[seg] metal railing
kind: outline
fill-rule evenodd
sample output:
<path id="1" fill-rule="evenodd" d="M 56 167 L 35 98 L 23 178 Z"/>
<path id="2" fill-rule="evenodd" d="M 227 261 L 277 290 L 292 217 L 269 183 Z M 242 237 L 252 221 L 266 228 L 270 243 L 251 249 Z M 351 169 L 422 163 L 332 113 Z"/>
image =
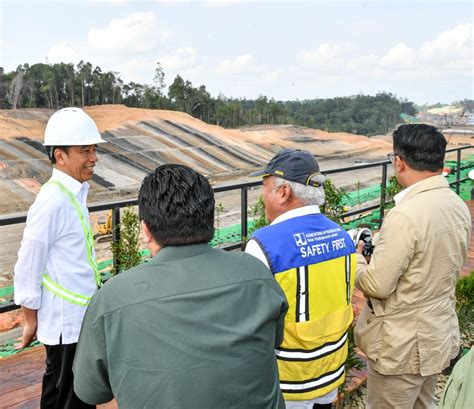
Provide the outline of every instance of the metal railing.
<path id="1" fill-rule="evenodd" d="M 381 225 L 384 217 L 385 206 L 390 202 L 386 200 L 386 193 L 388 166 L 392 163 L 388 160 L 326 170 L 323 173 L 327 175 L 335 174 L 377 167 L 382 167 L 381 182 L 380 202 L 376 204 L 356 209 L 343 214 L 341 218 L 345 218 L 379 209 L 380 213 L 379 226 Z M 225 250 L 233 250 L 242 249 L 243 244 L 242 239 L 248 236 L 248 189 L 262 185 L 261 179 L 253 182 L 247 182 L 214 187 L 214 192 L 217 193 L 240 190 L 241 219 L 241 242 L 220 247 Z M 90 213 L 113 209 L 112 220 L 113 242 L 120 240 L 120 230 L 118 227 L 120 223 L 120 212 L 122 208 L 137 205 L 138 199 L 123 200 L 98 204 L 89 206 Z M 461 151 L 474 147 L 471 145 L 467 145 L 446 150 L 447 153 L 452 152 L 457 152 L 456 159 L 456 180 L 449 185 L 456 185 L 456 192 L 459 196 L 460 188 L 460 184 L 469 178 L 460 178 L 461 164 Z M 26 222 L 26 213 L 20 215 L 0 217 L 0 226 L 12 225 Z M 0 313 L 20 308 L 12 302 L 8 302 L 0 305 Z"/>

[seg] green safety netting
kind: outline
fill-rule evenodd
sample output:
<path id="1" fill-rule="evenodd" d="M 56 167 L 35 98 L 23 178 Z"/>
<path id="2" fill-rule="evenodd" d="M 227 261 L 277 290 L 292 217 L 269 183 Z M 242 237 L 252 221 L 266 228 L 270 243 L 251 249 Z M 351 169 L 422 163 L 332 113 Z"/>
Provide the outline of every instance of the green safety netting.
<path id="1" fill-rule="evenodd" d="M 366 202 L 380 198 L 380 184 L 348 192 L 343 201 L 343 205 L 348 208 L 358 205 L 362 205 Z M 220 246 L 226 244 L 241 242 L 241 225 L 237 224 L 232 226 L 216 229 L 214 237 L 210 244 L 213 246 Z M 349 230 L 364 225 L 374 230 L 379 228 L 380 214 L 380 210 L 375 210 L 370 213 L 342 223 L 344 229 Z M 113 262 L 112 258 L 98 262 L 98 267 L 103 278 L 109 278 L 112 276 L 111 267 Z M 471 200 L 471 191 L 474 187 L 473 183 L 469 180 L 461 183 L 460 188 L 460 197 L 464 200 Z M 474 169 L 474 155 L 471 155 L 461 162 L 461 178 L 465 178 L 470 170 Z M 1 345 L 0 343 L 0 358 L 19 352 L 13 349 L 13 341 L 10 340 Z M 13 286 L 0 287 L 0 299 L 9 300 L 13 299 Z M 445 165 L 455 170 L 457 165 L 456 161 L 447 160 Z M 448 176 L 448 181 L 452 182 L 456 180 L 456 174 L 455 171 Z M 150 254 L 149 250 L 142 250 L 141 253 L 144 259 L 149 258 Z M 253 226 L 253 221 L 249 220 L 248 225 L 249 229 Z M 36 341 L 33 346 L 39 345 Z M 455 184 L 451 188 L 455 190 Z"/>
<path id="2" fill-rule="evenodd" d="M 405 122 L 410 123 L 419 123 L 421 122 L 420 119 L 414 116 L 409 115 L 404 113 L 401 113 L 400 116 Z"/>

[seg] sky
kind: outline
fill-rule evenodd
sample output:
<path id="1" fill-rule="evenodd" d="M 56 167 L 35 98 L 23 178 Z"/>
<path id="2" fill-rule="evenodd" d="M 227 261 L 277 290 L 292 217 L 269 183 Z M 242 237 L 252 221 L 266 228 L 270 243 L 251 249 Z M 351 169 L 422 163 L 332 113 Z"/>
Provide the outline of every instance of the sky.
<path id="1" fill-rule="evenodd" d="M 447 103 L 464 99 L 474 99 L 473 2 L 466 0 L 365 0 L 258 1 L 220 0 L 185 1 L 171 0 L 92 0 L 44 1 L 0 0 L 0 66 L 8 72 L 22 64 L 88 61 L 106 71 L 117 71 L 123 80 L 152 84 L 156 63 L 160 61 L 165 73 L 165 82 L 170 85 L 177 74 L 197 86 L 205 85 L 210 95 L 252 99 L 262 95 L 279 100 L 299 100 L 364 94 L 371 95 L 384 91 L 420 104 Z"/>

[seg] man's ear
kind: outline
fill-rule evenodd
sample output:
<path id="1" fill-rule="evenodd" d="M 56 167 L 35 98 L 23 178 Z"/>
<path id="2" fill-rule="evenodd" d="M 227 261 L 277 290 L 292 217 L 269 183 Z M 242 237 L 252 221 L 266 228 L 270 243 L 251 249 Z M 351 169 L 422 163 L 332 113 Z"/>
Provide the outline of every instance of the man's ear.
<path id="1" fill-rule="evenodd" d="M 150 243 L 153 241 L 153 237 L 148 227 L 144 221 L 145 220 L 141 220 L 140 225 L 141 223 L 141 230 L 142 236 L 144 243 Z"/>
<path id="2" fill-rule="evenodd" d="M 66 152 L 59 148 L 55 148 L 53 154 L 57 164 L 63 165 L 64 163 L 64 156 L 66 153 Z"/>
<path id="3" fill-rule="evenodd" d="M 285 184 L 283 184 L 279 190 L 279 200 L 281 204 L 284 204 L 290 201 L 293 195 L 293 193 L 289 185 Z"/>
<path id="4" fill-rule="evenodd" d="M 395 157 L 394 166 L 398 173 L 406 169 L 406 165 L 407 166 L 404 160 L 398 156 Z"/>

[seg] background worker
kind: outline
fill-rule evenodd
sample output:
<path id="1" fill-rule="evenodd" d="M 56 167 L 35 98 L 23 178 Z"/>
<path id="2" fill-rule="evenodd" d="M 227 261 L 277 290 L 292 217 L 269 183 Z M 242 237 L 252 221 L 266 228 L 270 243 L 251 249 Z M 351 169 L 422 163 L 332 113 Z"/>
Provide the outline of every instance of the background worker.
<path id="1" fill-rule="evenodd" d="M 87 181 L 92 178 L 97 160 L 96 144 L 104 142 L 93 120 L 80 108 L 65 108 L 54 113 L 47 123 L 44 143 L 53 167 L 52 177 L 42 188 L 28 212 L 26 225 L 14 272 L 15 303 L 21 306 L 25 320 L 22 336 L 16 345 L 17 349 L 26 347 L 36 338 L 46 346 L 46 369 L 43 379 L 41 401 L 41 408 L 73 409 L 91 407 L 78 399 L 73 390 L 72 364 L 82 321 L 88 301 L 101 284 L 96 262 L 86 200 L 89 187 Z"/>
<path id="2" fill-rule="evenodd" d="M 215 201 L 213 189 L 205 177 L 184 165 L 161 165 L 145 178 L 140 189 L 138 202 L 143 238 L 153 257 L 147 262 L 112 278 L 91 300 L 84 319 L 74 365 L 74 388 L 79 397 L 92 404 L 104 403 L 115 397 L 120 408 L 207 408 L 284 409 L 284 403 L 279 387 L 274 348 L 281 343 L 287 302 L 283 293 L 268 270 L 255 258 L 239 252 L 228 252 L 210 247 L 208 243 L 213 238 Z"/>
<path id="3" fill-rule="evenodd" d="M 345 374 L 344 367 L 348 351 L 347 332 L 353 320 L 353 314 L 351 301 L 355 274 L 355 247 L 350 237 L 339 225 L 322 215 L 319 208 L 325 201 L 323 185 L 325 179 L 315 158 L 310 152 L 286 148 L 273 157 L 264 170 L 250 176 L 263 176 L 263 197 L 266 215 L 271 224 L 256 231 L 247 244 L 246 251 L 259 259 L 268 267 L 287 296 L 289 307 L 285 320 L 284 342 L 276 350 L 281 386 L 287 408 L 303 409 L 310 408 L 331 408 L 331 403 L 336 399 L 338 386 L 344 382 Z"/>
<path id="4" fill-rule="evenodd" d="M 380 231 L 370 265 L 362 255 L 357 255 L 357 272 L 356 285 L 368 298 L 355 328 L 355 341 L 368 357 L 368 383 L 367 408 L 380 409 L 388 408 L 405 409 L 434 407 L 434 395 L 437 376 L 458 353 L 460 342 L 458 321 L 456 316 L 454 291 L 459 272 L 465 261 L 471 233 L 471 219 L 468 207 L 450 188 L 442 173 L 447 142 L 443 135 L 433 126 L 418 124 L 400 126 L 393 134 L 393 153 L 389 154 L 397 180 L 405 189 L 394 197 L 396 206 L 388 212 Z M 358 243 L 358 253 L 362 253 L 362 243 Z"/>

